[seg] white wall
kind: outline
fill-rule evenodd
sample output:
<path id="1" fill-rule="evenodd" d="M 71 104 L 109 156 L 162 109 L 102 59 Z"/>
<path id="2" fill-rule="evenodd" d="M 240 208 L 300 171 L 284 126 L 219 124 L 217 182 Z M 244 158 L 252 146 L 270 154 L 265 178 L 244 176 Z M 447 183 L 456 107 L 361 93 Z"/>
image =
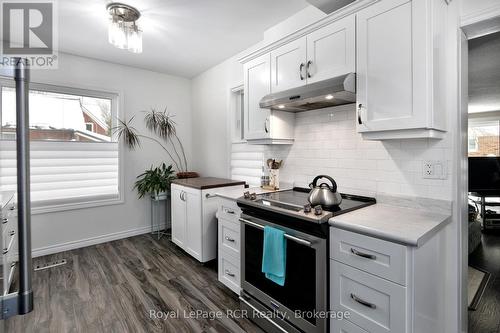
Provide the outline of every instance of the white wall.
<path id="1" fill-rule="evenodd" d="M 144 131 L 141 111 L 147 110 L 151 107 L 163 108 L 167 106 L 171 113 L 175 114 L 179 134 L 184 143 L 191 162 L 191 90 L 189 80 L 153 72 L 65 54 L 60 54 L 58 70 L 40 70 L 32 72 L 32 81 L 85 88 L 117 91 L 121 93 L 123 102 L 120 117 L 129 119 L 132 115 L 137 114 L 134 126 L 140 131 Z M 57 252 L 61 249 L 99 242 L 112 238 L 120 238 L 129 235 L 147 232 L 150 224 L 149 203 L 147 199 L 138 200 L 136 192 L 132 188 L 135 177 L 152 164 L 156 164 L 168 159 L 156 145 L 143 141 L 141 148 L 134 151 L 124 150 L 124 180 L 125 203 L 123 204 L 76 210 L 32 215 L 32 245 L 36 255 Z"/>
<path id="2" fill-rule="evenodd" d="M 243 83 L 243 68 L 237 61 L 235 57 L 233 57 L 203 73 L 192 80 L 192 104 L 193 120 L 192 139 L 193 143 L 194 169 L 204 176 L 229 177 L 229 145 L 230 135 L 228 129 L 228 112 L 231 89 Z"/>

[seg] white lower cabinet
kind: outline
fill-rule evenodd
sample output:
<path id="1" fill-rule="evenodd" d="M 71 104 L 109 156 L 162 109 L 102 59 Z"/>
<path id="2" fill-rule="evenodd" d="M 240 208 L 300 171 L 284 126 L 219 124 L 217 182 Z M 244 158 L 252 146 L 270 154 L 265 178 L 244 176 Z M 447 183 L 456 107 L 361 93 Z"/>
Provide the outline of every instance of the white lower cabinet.
<path id="1" fill-rule="evenodd" d="M 215 193 L 217 189 L 204 189 L 202 190 L 176 184 L 172 184 L 171 190 L 172 206 L 172 241 L 200 262 L 206 262 L 216 258 L 217 250 L 217 225 L 216 214 L 218 207 L 218 202 Z M 244 188 L 241 184 L 236 187 Z"/>
<path id="2" fill-rule="evenodd" d="M 444 332 L 444 321 L 443 301 L 445 297 L 446 276 L 443 267 L 446 243 L 444 232 L 438 233 L 419 247 L 407 246 L 353 232 L 330 227 L 330 310 L 334 312 L 342 311 L 349 316 L 342 320 L 330 319 L 330 332 L 359 333 L 437 333 Z"/>
<path id="3" fill-rule="evenodd" d="M 353 324 L 347 320 L 343 319 L 344 320 L 338 320 L 332 319 L 331 322 L 331 327 L 330 332 L 333 333 L 369 333 L 369 332 L 363 329 L 358 326 Z"/>
<path id="4" fill-rule="evenodd" d="M 347 311 L 351 314 L 349 320 L 362 328 L 366 329 L 373 333 L 392 332 L 397 333 L 405 331 L 405 298 L 406 288 L 389 281 L 351 267 L 333 260 L 331 260 L 330 267 L 330 275 L 332 280 L 331 289 L 331 306 L 338 311 Z"/>
<path id="5" fill-rule="evenodd" d="M 240 243 L 240 224 L 239 219 L 241 211 L 234 200 L 219 198 L 219 207 L 217 212 L 218 224 L 218 280 L 239 295 L 240 293 L 240 252 L 241 248 Z"/>

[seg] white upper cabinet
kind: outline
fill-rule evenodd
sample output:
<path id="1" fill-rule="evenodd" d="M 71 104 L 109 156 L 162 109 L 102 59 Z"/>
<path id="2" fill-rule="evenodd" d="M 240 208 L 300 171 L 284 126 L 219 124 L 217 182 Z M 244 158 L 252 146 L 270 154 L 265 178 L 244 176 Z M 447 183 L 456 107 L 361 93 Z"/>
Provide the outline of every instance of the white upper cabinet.
<path id="1" fill-rule="evenodd" d="M 432 138 L 441 138 L 445 130 L 444 87 L 442 81 L 444 74 L 440 73 L 446 67 L 441 64 L 444 58 L 443 43 L 442 25 L 445 20 L 445 2 L 430 0 L 384 0 L 364 9 L 357 14 L 357 128 L 365 139 Z"/>
<path id="2" fill-rule="evenodd" d="M 325 27 L 315 31 L 307 35 L 307 56 L 306 69 L 307 83 L 311 83 L 327 79 L 355 71 L 355 16 L 352 15 L 332 23 Z"/>
<path id="3" fill-rule="evenodd" d="M 271 87 L 270 54 L 268 53 L 244 64 L 244 99 L 245 129 L 244 134 L 245 138 L 249 143 L 260 144 L 289 144 L 293 143 L 294 122 L 295 116 L 291 113 L 272 111 L 260 108 L 259 103 L 262 97 L 263 97 L 271 92 Z"/>
<path id="4" fill-rule="evenodd" d="M 256 139 L 265 139 L 270 137 L 269 123 L 270 110 L 260 108 L 259 103 L 262 97 L 263 97 L 271 92 L 270 71 L 270 55 L 266 54 L 249 62 L 244 65 L 244 95 L 245 135 L 245 139 L 249 140 Z"/>
<path id="5" fill-rule="evenodd" d="M 312 32 L 306 36 L 299 38 L 276 49 L 271 52 L 271 89 L 273 93 L 328 79 L 355 71 L 355 16 L 351 15 Z"/>
<path id="6" fill-rule="evenodd" d="M 302 37 L 271 52 L 271 91 L 276 92 L 298 87 L 306 84 L 306 38 Z"/>

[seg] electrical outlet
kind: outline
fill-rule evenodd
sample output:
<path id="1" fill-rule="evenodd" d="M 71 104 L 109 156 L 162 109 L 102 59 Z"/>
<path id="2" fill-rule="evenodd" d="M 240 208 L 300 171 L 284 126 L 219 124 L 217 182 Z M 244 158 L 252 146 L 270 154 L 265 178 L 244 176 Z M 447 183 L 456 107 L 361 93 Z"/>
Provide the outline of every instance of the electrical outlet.
<path id="1" fill-rule="evenodd" d="M 423 161 L 422 168 L 422 175 L 424 179 L 446 179 L 447 177 L 447 168 L 446 161 L 438 160 L 430 160 L 426 161 Z"/>

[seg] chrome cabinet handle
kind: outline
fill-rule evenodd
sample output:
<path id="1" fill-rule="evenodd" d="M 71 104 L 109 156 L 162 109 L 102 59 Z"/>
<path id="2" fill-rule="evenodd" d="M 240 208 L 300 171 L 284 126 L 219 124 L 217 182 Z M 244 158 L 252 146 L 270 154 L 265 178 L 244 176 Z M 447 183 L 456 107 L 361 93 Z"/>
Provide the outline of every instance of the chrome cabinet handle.
<path id="1" fill-rule="evenodd" d="M 208 199 L 210 198 L 214 198 L 218 196 L 217 195 L 213 195 L 208 193 L 204 196 Z"/>
<path id="2" fill-rule="evenodd" d="M 2 224 L 4 224 L 8 223 L 9 219 L 8 221 L 8 218 L 2 218 Z"/>
<path id="3" fill-rule="evenodd" d="M 290 235 L 285 233 L 285 238 L 296 242 L 300 244 L 312 247 L 313 243 L 307 240 L 297 237 Z M 258 223 L 253 222 L 249 220 L 243 218 L 239 218 L 239 221 L 246 224 L 247 225 L 257 228 L 261 230 L 264 230 L 264 226 Z"/>
<path id="4" fill-rule="evenodd" d="M 356 302 L 364 306 L 368 307 L 372 309 L 376 309 L 376 305 L 366 301 L 358 297 L 352 293 L 350 295 L 351 299 L 352 299 Z"/>
<path id="5" fill-rule="evenodd" d="M 226 269 L 225 272 L 226 275 L 233 277 L 235 276 L 235 274 L 230 272 L 230 271 Z"/>
<path id="6" fill-rule="evenodd" d="M 362 112 L 363 105 L 360 103 L 358 106 L 357 116 L 358 124 L 361 125 L 363 124 L 361 112 Z"/>
<path id="7" fill-rule="evenodd" d="M 268 127 L 267 126 L 268 118 L 266 118 L 264 124 L 265 133 L 269 133 Z"/>
<path id="8" fill-rule="evenodd" d="M 182 201 L 186 201 L 185 194 L 187 193 L 183 191 L 180 193 L 180 198 Z"/>
<path id="9" fill-rule="evenodd" d="M 307 63 L 306 68 L 307 77 L 310 78 L 312 77 L 312 74 L 310 72 L 310 67 L 313 63 L 310 59 Z"/>
<path id="10" fill-rule="evenodd" d="M 376 258 L 376 256 L 371 254 L 364 253 L 356 250 L 357 249 L 351 248 L 350 252 L 357 256 L 373 260 L 377 259 Z"/>
<path id="11" fill-rule="evenodd" d="M 225 239 L 230 242 L 235 242 L 235 239 L 231 238 L 227 236 L 225 236 Z"/>
<path id="12" fill-rule="evenodd" d="M 299 71 L 300 79 L 301 81 L 305 79 L 303 75 L 303 70 L 305 66 L 304 62 L 303 64 L 302 62 L 299 67 Z"/>

